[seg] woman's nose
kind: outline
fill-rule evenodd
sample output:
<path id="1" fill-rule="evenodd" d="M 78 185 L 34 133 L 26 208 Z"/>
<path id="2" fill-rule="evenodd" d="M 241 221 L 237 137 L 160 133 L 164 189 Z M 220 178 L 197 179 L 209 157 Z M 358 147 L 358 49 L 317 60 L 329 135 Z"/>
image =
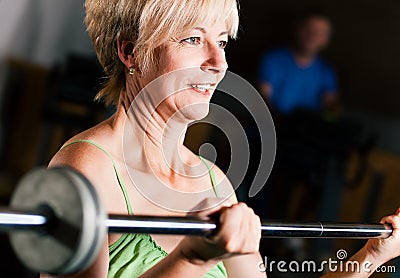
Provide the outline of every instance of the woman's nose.
<path id="1" fill-rule="evenodd" d="M 227 64 L 224 50 L 216 46 L 212 46 L 208 47 L 207 52 L 205 56 L 206 58 L 201 67 L 203 71 L 217 74 L 218 73 L 222 73 L 226 71 L 228 67 L 228 64 Z"/>

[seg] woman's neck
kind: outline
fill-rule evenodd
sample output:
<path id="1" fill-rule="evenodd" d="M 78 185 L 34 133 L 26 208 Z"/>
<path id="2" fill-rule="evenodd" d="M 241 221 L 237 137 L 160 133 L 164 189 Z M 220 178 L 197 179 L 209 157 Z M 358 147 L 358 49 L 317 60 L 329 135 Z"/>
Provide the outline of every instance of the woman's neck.
<path id="1" fill-rule="evenodd" d="M 184 158 L 185 148 L 183 144 L 187 127 L 186 123 L 175 118 L 165 119 L 158 111 L 163 108 L 153 109 L 151 101 L 141 94 L 141 97 L 136 97 L 129 108 L 121 102 L 113 119 L 113 127 L 121 131 L 123 138 L 123 149 L 125 162 L 129 165 L 145 172 L 155 172 L 162 175 L 169 176 L 173 173 L 183 173 L 187 159 Z M 128 150 L 135 150 L 133 153 Z"/>

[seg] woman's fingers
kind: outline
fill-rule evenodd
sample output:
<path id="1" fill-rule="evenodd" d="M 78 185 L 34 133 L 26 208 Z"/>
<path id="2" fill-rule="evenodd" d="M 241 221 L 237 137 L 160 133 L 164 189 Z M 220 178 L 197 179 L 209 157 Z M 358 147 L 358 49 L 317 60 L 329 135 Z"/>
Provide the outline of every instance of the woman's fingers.
<path id="1" fill-rule="evenodd" d="M 400 226 L 400 210 L 399 208 L 396 212 L 396 214 L 388 216 L 382 218 L 380 222 L 382 224 L 390 224 L 393 228 L 394 230 L 392 236 L 398 238 L 400 238 L 400 230 L 399 232 Z"/>
<path id="2" fill-rule="evenodd" d="M 238 253 L 242 254 L 258 252 L 259 243 L 261 236 L 261 225 L 259 217 L 255 215 L 253 210 L 243 203 L 239 203 L 230 207 L 222 208 L 220 212 L 219 225 L 219 230 L 214 240 L 220 241 L 227 253 L 235 254 Z"/>
<path id="3" fill-rule="evenodd" d="M 209 237 L 186 237 L 180 244 L 181 252 L 190 260 L 199 261 L 206 261 L 231 257 L 237 255 L 248 254 L 258 252 L 261 235 L 261 225 L 260 218 L 255 214 L 253 210 L 243 203 L 240 203 L 229 206 L 229 203 L 224 203 L 215 208 L 209 209 L 200 213 L 200 214 L 208 216 L 211 214 L 218 215 L 219 221 L 218 229 L 215 234 Z M 207 207 L 216 201 L 211 199 L 209 200 L 204 200 L 201 205 Z M 199 212 L 195 215 L 199 216 Z"/>
<path id="4" fill-rule="evenodd" d="M 383 263 L 400 255 L 400 209 L 398 209 L 395 214 L 388 216 L 382 218 L 380 223 L 385 224 L 390 224 L 393 228 L 393 235 L 386 239 L 373 239 L 369 240 L 367 244 L 367 248 L 374 258 Z"/>

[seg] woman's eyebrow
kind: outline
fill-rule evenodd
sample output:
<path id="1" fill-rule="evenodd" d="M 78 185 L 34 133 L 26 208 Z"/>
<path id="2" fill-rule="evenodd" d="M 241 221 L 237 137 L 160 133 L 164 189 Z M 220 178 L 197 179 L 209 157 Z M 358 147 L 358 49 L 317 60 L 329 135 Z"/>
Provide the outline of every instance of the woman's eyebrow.
<path id="1" fill-rule="evenodd" d="M 202 27 L 195 27 L 192 29 L 197 30 L 205 34 L 207 33 L 206 29 Z M 228 34 L 228 31 L 224 31 L 220 33 L 219 36 L 225 35 Z"/>
<path id="2" fill-rule="evenodd" d="M 207 33 L 206 29 L 202 27 L 196 27 L 192 29 L 198 30 L 205 34 L 206 33 Z"/>

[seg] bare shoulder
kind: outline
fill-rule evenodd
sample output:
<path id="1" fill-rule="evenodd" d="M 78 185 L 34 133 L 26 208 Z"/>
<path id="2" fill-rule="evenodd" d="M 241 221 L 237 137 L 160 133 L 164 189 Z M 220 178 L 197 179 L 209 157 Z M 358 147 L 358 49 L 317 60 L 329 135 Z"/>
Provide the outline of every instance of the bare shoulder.
<path id="1" fill-rule="evenodd" d="M 89 139 L 79 138 L 81 139 L 72 139 L 66 142 L 62 148 L 54 155 L 49 164 L 49 167 L 67 166 L 85 174 L 91 175 L 91 173 L 102 174 L 97 170 L 106 168 L 108 168 L 104 166 L 113 165 L 109 157 L 100 149 L 92 144 L 86 142 L 86 140 L 96 142 L 96 141 Z"/>
<path id="2" fill-rule="evenodd" d="M 54 156 L 50 162 L 48 167 L 65 166 L 70 167 L 86 175 L 91 176 L 95 173 L 97 175 L 101 175 L 99 169 L 105 169 L 111 162 L 107 155 L 98 147 L 93 144 L 89 143 L 90 142 L 96 143 L 101 146 L 102 131 L 101 127 L 95 127 L 90 130 L 84 132 L 75 136 L 66 142 Z"/>
<path id="3" fill-rule="evenodd" d="M 110 143 L 103 139 L 104 137 L 101 132 L 97 133 L 92 131 L 88 132 L 85 132 L 74 137 L 67 141 L 64 145 L 54 156 L 47 167 L 69 167 L 81 173 L 92 183 L 99 195 L 103 203 L 108 211 L 117 211 L 122 210 L 126 207 L 117 205 L 123 203 L 123 197 L 118 189 L 118 180 L 117 180 L 111 157 L 100 148 L 102 148 L 108 152 L 108 147 Z"/>

